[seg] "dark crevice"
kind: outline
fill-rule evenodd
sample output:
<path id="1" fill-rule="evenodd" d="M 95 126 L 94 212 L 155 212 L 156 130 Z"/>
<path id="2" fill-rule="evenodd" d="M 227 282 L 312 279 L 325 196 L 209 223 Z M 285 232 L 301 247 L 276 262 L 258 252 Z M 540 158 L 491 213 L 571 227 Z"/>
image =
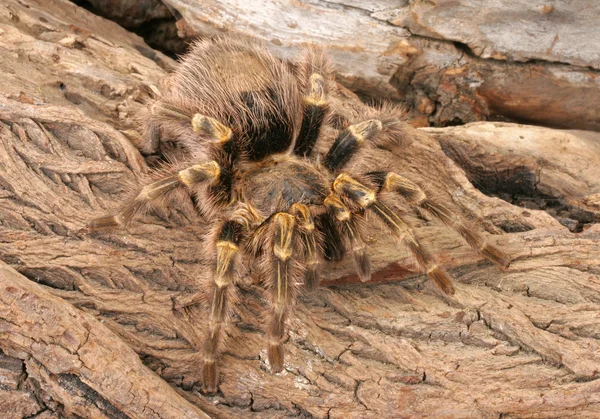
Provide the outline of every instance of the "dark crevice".
<path id="1" fill-rule="evenodd" d="M 174 59 L 183 54 L 188 50 L 188 42 L 178 36 L 177 28 L 175 24 L 175 18 L 169 19 L 156 19 L 146 22 L 139 27 L 132 30 L 138 35 L 142 37 L 147 44 L 151 47 L 162 52 L 166 55 Z"/>
<path id="2" fill-rule="evenodd" d="M 445 154 L 464 170 L 467 177 L 474 187 L 486 195 L 500 198 L 514 205 L 530 210 L 541 210 L 546 212 L 574 233 L 582 232 L 589 224 L 600 222 L 600 218 L 596 214 L 568 203 L 563 197 L 550 195 L 541 191 L 538 187 L 540 179 L 538 174 L 528 166 L 510 167 L 504 170 L 498 170 L 492 167 L 482 167 L 469 164 L 469 159 L 463 155 L 463 151 L 455 147 L 450 143 L 440 139 L 440 144 Z M 532 230 L 531 226 L 506 221 L 505 225 L 498 226 L 506 232 L 518 232 Z"/>
<path id="3" fill-rule="evenodd" d="M 155 49 L 174 59 L 183 54 L 188 50 L 189 39 L 181 39 L 178 35 L 178 29 L 176 25 L 177 20 L 181 19 L 181 15 L 172 8 L 168 8 L 172 16 L 164 18 L 145 19 L 141 24 L 133 24 L 127 20 L 127 15 L 120 18 L 117 16 L 110 16 L 104 11 L 97 8 L 88 0 L 70 0 L 75 4 L 87 10 L 92 13 L 110 20 L 114 21 L 126 29 L 135 33 L 144 39 L 145 43 L 152 48 L 146 48 L 142 46 L 136 47 L 141 54 L 155 61 L 160 61 L 152 49 Z"/>

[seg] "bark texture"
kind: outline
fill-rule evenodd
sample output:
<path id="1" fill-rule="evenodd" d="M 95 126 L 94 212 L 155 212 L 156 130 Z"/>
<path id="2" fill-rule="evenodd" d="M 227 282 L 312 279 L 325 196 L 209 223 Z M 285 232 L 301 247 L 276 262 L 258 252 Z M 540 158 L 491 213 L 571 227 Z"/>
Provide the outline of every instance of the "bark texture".
<path id="1" fill-rule="evenodd" d="M 600 413 L 600 341 L 600 241 L 597 164 L 599 134 L 589 132 L 561 131 L 508 124 L 475 124 L 460 128 L 414 132 L 414 144 L 402 150 L 381 150 L 366 160 L 360 154 L 352 164 L 357 167 L 390 166 L 427 186 L 429 192 L 454 211 L 470 212 L 490 234 L 488 238 L 514 257 L 510 270 L 504 273 L 480 260 L 456 234 L 423 217 L 413 219 L 418 235 L 456 278 L 457 295 L 445 298 L 415 269 L 406 251 L 373 226 L 369 240 L 375 274 L 371 285 L 359 284 L 350 261 L 326 267 L 326 285 L 314 296 L 302 296 L 288 325 L 285 372 L 273 376 L 266 363 L 263 314 L 268 306 L 248 267 L 239 286 L 240 301 L 222 362 L 220 395 L 208 398 L 199 393 L 200 354 L 206 316 L 205 284 L 210 280 L 210 264 L 202 249 L 207 227 L 190 206 L 159 209 L 126 231 L 88 236 L 78 233 L 88 220 L 114 210 L 139 185 L 149 166 L 127 138 L 135 139 L 133 114 L 174 63 L 115 25 L 61 0 L 8 0 L 0 6 L 0 68 L 6 76 L 0 80 L 0 352 L 0 410 L 16 418 L 103 417 L 203 417 L 202 410 L 213 417 L 264 418 L 295 417 L 339 418 L 446 417 L 518 418 L 597 417 Z M 331 96 L 338 120 L 353 120 L 363 105 L 342 87 Z M 488 191 L 507 194 L 507 200 L 554 199 L 565 206 L 560 210 L 524 208 L 479 192 L 469 179 Z M 579 233 L 571 233 L 561 218 L 577 220 Z M 590 220 L 572 218 L 577 210 L 590 215 Z M 495 170 L 495 183 L 488 180 Z"/>
<path id="2" fill-rule="evenodd" d="M 268 1 L 264 0 L 236 1 L 162 0 L 181 15 L 178 24 L 181 36 L 190 37 L 233 32 L 263 41 L 282 58 L 293 58 L 304 43 L 322 45 L 330 50 L 342 84 L 364 95 L 402 101 L 412 112 L 413 121 L 423 126 L 432 125 L 443 126 L 490 119 L 506 119 L 558 127 L 600 130 L 600 28 L 597 22 L 600 15 L 600 4 L 594 0 L 567 1 L 555 0 L 516 1 L 488 0 L 466 0 L 410 1 L 384 0 L 365 2 L 351 0 L 315 1 Z"/>

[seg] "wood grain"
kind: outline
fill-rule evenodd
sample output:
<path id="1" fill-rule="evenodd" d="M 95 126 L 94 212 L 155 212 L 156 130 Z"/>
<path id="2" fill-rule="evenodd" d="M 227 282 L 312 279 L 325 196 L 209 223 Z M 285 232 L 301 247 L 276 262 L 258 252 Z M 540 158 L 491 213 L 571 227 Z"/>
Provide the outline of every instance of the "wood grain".
<path id="1" fill-rule="evenodd" d="M 464 170 L 445 154 L 449 150 L 483 150 L 470 156 L 471 167 L 486 167 L 490 155 L 512 154 L 516 161 L 546 162 L 539 184 L 573 207 L 598 215 L 593 199 L 599 193 L 594 172 L 562 158 L 584 137 L 597 145 L 598 133 L 566 134 L 556 130 L 510 125 L 467 127 L 468 145 L 458 128 L 431 132 L 416 129 L 410 147 L 357 156 L 350 164 L 358 171 L 378 166 L 392 167 L 425 185 L 432 196 L 454 209 L 480 219 L 487 236 L 513 256 L 511 268 L 505 273 L 483 261 L 454 233 L 430 220 L 416 217 L 412 220 L 419 236 L 455 277 L 457 293 L 451 298 L 441 295 L 414 267 L 408 253 L 375 226 L 368 234 L 375 275 L 373 283 L 359 286 L 350 261 L 326 266 L 326 285 L 315 296 L 302 296 L 289 323 L 285 372 L 271 375 L 266 362 L 263 315 L 267 307 L 260 288 L 251 277 L 252 267 L 245 267 L 239 289 L 240 303 L 230 331 L 230 342 L 223 358 L 221 392 L 210 398 L 199 393 L 200 354 L 207 307 L 204 290 L 211 269 L 202 247 L 207 227 L 190 206 L 159 210 L 124 231 L 87 236 L 78 233 L 88 220 L 114 210 L 142 181 L 149 164 L 123 134 L 136 126 L 133 116 L 173 63 L 166 57 L 150 54 L 137 37 L 62 0 L 20 2 L 9 0 L 0 7 L 0 67 L 7 76 L 0 80 L 0 345 L 0 408 L 17 416 L 57 417 L 202 417 L 201 410 L 214 417 L 263 418 L 296 417 L 336 418 L 449 417 L 516 418 L 599 417 L 600 260 L 600 230 L 595 218 L 583 225 L 581 233 L 572 233 L 550 212 L 516 206 L 500 198 L 483 195 L 469 180 L 473 171 Z M 331 93 L 338 120 L 354 120 L 366 109 L 353 94 L 342 88 Z M 512 138 L 510 151 L 499 150 L 489 138 Z M 586 146 L 588 161 L 598 161 L 597 148 Z M 570 134 L 570 143 L 552 140 Z M 531 146 L 543 141 L 531 158 Z"/>

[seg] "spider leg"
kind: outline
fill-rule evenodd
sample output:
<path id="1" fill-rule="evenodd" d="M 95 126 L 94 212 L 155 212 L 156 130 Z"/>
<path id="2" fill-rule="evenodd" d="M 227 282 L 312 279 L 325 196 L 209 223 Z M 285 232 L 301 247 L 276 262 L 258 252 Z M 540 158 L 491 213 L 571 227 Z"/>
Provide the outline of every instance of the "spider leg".
<path id="1" fill-rule="evenodd" d="M 335 140 L 324 159 L 325 166 L 332 172 L 342 168 L 365 142 L 374 138 L 380 133 L 383 127 L 381 120 L 371 119 L 350 126 L 342 131 Z"/>
<path id="2" fill-rule="evenodd" d="M 324 204 L 332 216 L 339 224 L 343 233 L 350 243 L 350 248 L 355 265 L 356 270 L 360 280 L 364 282 L 370 280 L 371 274 L 371 265 L 367 247 L 361 235 L 358 215 L 350 211 L 337 194 L 333 193 L 325 199 Z"/>
<path id="3" fill-rule="evenodd" d="M 215 184 L 229 177 L 229 170 L 213 160 L 203 164 L 196 164 L 144 186 L 141 191 L 122 211 L 115 215 L 100 217 L 88 223 L 87 230 L 97 230 L 125 226 L 132 221 L 134 217 L 148 208 L 149 204 L 164 197 L 177 189 L 192 190 L 197 186 L 204 183 Z M 233 136 L 232 130 L 213 118 L 196 113 L 191 120 L 192 129 L 200 136 L 217 145 L 223 151 L 229 151 L 231 140 Z M 190 120 L 189 118 L 175 110 L 162 106 L 160 111 L 175 118 Z"/>
<path id="4" fill-rule="evenodd" d="M 303 111 L 301 128 L 294 147 L 294 154 L 307 157 L 311 154 L 314 146 L 317 140 L 322 126 L 329 112 L 329 105 L 326 98 L 327 92 L 327 80 L 325 79 L 329 70 L 329 65 L 323 54 L 313 50 L 309 50 L 306 59 L 302 61 L 307 63 L 302 69 L 302 76 L 306 81 L 306 86 L 303 99 Z"/>
<path id="5" fill-rule="evenodd" d="M 452 284 L 450 275 L 442 268 L 438 266 L 432 255 L 423 247 L 414 234 L 413 230 L 404 222 L 400 216 L 378 197 L 376 191 L 366 186 L 344 173 L 338 176 L 334 182 L 333 188 L 335 192 L 349 199 L 363 209 L 373 211 L 391 231 L 397 239 L 404 241 L 415 258 L 418 264 L 427 274 L 430 279 L 443 291 L 447 294 L 454 294 L 454 289 Z"/>
<path id="6" fill-rule="evenodd" d="M 156 101 L 152 106 L 150 111 L 151 117 L 148 122 L 154 124 L 153 129 L 157 130 L 160 123 L 165 121 L 174 122 L 191 123 L 193 131 L 201 137 L 211 142 L 215 142 L 222 144 L 229 142 L 233 138 L 233 133 L 231 129 L 215 119 L 211 117 L 200 114 L 190 115 L 184 111 L 170 104 L 160 101 Z"/>
<path id="7" fill-rule="evenodd" d="M 319 273 L 321 261 L 318 255 L 321 253 L 318 246 L 320 241 L 315 226 L 313 218 L 308 207 L 302 204 L 296 203 L 291 206 L 289 212 L 296 217 L 297 229 L 300 235 L 300 239 L 302 243 L 304 252 L 305 267 L 304 284 L 308 292 L 313 292 L 318 288 L 320 280 Z"/>
<path id="8" fill-rule="evenodd" d="M 393 192 L 399 194 L 410 204 L 418 206 L 427 211 L 446 225 L 458 232 L 471 247 L 478 253 L 490 261 L 504 269 L 508 268 L 510 264 L 510 257 L 498 248 L 486 242 L 485 238 L 481 235 L 463 219 L 444 206 L 429 199 L 426 194 L 417 184 L 402 176 L 393 172 L 376 172 L 369 174 L 380 187 L 381 191 Z"/>
<path id="9" fill-rule="evenodd" d="M 217 388 L 218 379 L 217 362 L 220 351 L 220 346 L 223 340 L 222 336 L 222 330 L 228 320 L 231 309 L 231 303 L 234 298 L 234 292 L 233 285 L 236 260 L 238 256 L 239 246 L 245 231 L 245 226 L 238 221 L 229 219 L 220 226 L 217 235 L 217 240 L 215 246 L 215 266 L 213 272 L 213 278 L 214 286 L 212 294 L 208 332 L 203 351 L 204 357 L 202 368 L 203 392 L 214 393 Z"/>
<path id="10" fill-rule="evenodd" d="M 342 260 L 346 251 L 345 245 L 343 241 L 338 227 L 329 213 L 326 212 L 315 217 L 315 223 L 318 231 L 322 233 L 323 239 L 323 251 L 324 255 L 327 260 L 336 261 Z"/>
<path id="11" fill-rule="evenodd" d="M 361 122 L 351 125 L 339 133 L 323 160 L 324 165 L 333 173 L 343 168 L 363 146 L 384 148 L 393 150 L 407 146 L 415 135 L 413 130 L 403 121 L 404 115 L 401 110 L 392 105 L 388 104 L 383 106 L 375 113 L 365 114 Z M 376 118 L 369 119 L 372 115 Z"/>
<path id="12" fill-rule="evenodd" d="M 220 347 L 223 343 L 224 339 L 222 331 L 226 327 L 235 298 L 235 289 L 234 285 L 236 264 L 239 257 L 240 244 L 251 230 L 255 228 L 262 220 L 254 208 L 247 204 L 242 204 L 240 208 L 221 224 L 216 233 L 216 241 L 213 248 L 215 264 L 213 270 L 213 286 L 208 331 L 203 350 L 204 358 L 202 368 L 203 391 L 207 393 L 215 393 L 218 383 L 218 360 L 220 353 Z"/>
<path id="13" fill-rule="evenodd" d="M 140 193 L 121 211 L 117 214 L 98 218 L 90 221 L 87 226 L 87 230 L 97 230 L 121 226 L 125 226 L 131 222 L 135 216 L 147 209 L 152 202 L 158 200 L 179 189 L 186 189 L 190 190 L 201 184 L 208 183 L 213 183 L 219 178 L 220 172 L 220 166 L 214 161 L 206 163 L 193 165 L 174 174 L 162 178 L 143 187 Z"/>
<path id="14" fill-rule="evenodd" d="M 273 372 L 277 373 L 282 371 L 284 359 L 283 344 L 285 329 L 285 321 L 291 306 L 294 300 L 296 288 L 294 282 L 293 251 L 294 245 L 295 217 L 287 213 L 279 212 L 274 215 L 271 222 L 272 246 L 267 258 L 267 262 L 272 272 L 271 282 L 272 301 L 267 330 L 268 347 L 267 351 L 269 363 Z"/>

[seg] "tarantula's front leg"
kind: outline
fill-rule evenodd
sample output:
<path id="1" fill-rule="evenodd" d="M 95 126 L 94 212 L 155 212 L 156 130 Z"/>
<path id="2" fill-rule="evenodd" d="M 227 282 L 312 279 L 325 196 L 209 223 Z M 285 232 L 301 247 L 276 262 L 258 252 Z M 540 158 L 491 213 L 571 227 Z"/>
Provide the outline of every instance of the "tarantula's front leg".
<path id="1" fill-rule="evenodd" d="M 425 193 L 417 184 L 402 176 L 393 172 L 373 172 L 368 174 L 380 187 L 380 191 L 384 191 L 396 193 L 403 197 L 408 203 L 414 206 L 418 206 L 424 209 L 444 223 L 444 224 L 458 232 L 474 250 L 487 259 L 504 269 L 508 268 L 510 261 L 510 257 L 495 246 L 489 243 L 460 217 L 453 213 L 448 208 L 429 199 Z"/>
<path id="2" fill-rule="evenodd" d="M 223 171 L 221 165 L 214 160 L 203 164 L 196 164 L 144 186 L 140 193 L 120 212 L 115 215 L 97 218 L 88 223 L 87 230 L 96 230 L 121 226 L 126 226 L 137 215 L 147 209 L 151 203 L 165 197 L 176 190 L 192 190 L 199 185 L 204 183 L 213 184 L 219 182 Z M 202 115 L 196 113 L 190 122 L 194 131 L 200 136 L 221 147 L 227 147 L 233 136 L 232 130 L 213 118 Z M 187 119 L 186 115 L 176 114 L 181 119 Z M 225 177 L 229 176 L 225 169 Z"/>
<path id="3" fill-rule="evenodd" d="M 198 164 L 191 166 L 176 173 L 144 186 L 140 193 L 119 213 L 115 215 L 101 217 L 88 222 L 87 230 L 97 230 L 121 226 L 125 226 L 131 222 L 135 216 L 147 209 L 151 203 L 164 197 L 178 189 L 192 189 L 201 184 L 206 183 L 210 184 L 216 181 L 219 177 L 221 171 L 220 166 L 214 161 L 203 164 Z"/>
<path id="4" fill-rule="evenodd" d="M 267 256 L 268 267 L 271 272 L 271 279 L 272 305 L 267 329 L 268 349 L 268 359 L 272 371 L 277 373 L 282 371 L 284 359 L 283 344 L 285 328 L 285 320 L 295 297 L 296 287 L 294 281 L 293 253 L 295 237 L 295 217 L 290 214 L 281 212 L 275 214 L 272 219 L 271 226 L 272 239 L 270 252 Z"/>
<path id="5" fill-rule="evenodd" d="M 344 235 L 350 243 L 350 248 L 354 261 L 356 270 L 360 280 L 364 282 L 369 281 L 371 277 L 371 265 L 368 252 L 360 231 L 358 214 L 352 213 L 342 201 L 339 196 L 334 193 L 329 195 L 325 200 L 324 204 L 332 216 L 339 224 Z"/>
<path id="6" fill-rule="evenodd" d="M 423 247 L 414 234 L 413 230 L 403 221 L 399 215 L 377 197 L 375 190 L 371 189 L 347 175 L 343 173 L 338 176 L 334 182 L 333 188 L 336 193 L 347 198 L 365 210 L 373 211 L 377 215 L 399 240 L 403 240 L 407 245 L 419 265 L 426 273 L 431 280 L 443 291 L 447 294 L 454 294 L 454 288 L 453 288 L 450 275 L 442 268 L 438 266 L 431 254 Z"/>
<path id="7" fill-rule="evenodd" d="M 222 342 L 222 331 L 228 320 L 234 291 L 233 287 L 236 261 L 239 255 L 240 244 L 247 232 L 262 221 L 254 209 L 250 206 L 244 205 L 231 218 L 222 223 L 217 232 L 214 247 L 214 261 L 213 279 L 214 287 L 212 291 L 211 307 L 209 317 L 209 324 L 207 336 L 204 347 L 204 359 L 202 368 L 203 392 L 213 393 L 217 390 L 218 378 L 217 364 Z"/>
<path id="8" fill-rule="evenodd" d="M 220 350 L 222 328 L 228 319 L 233 291 L 233 283 L 235 268 L 235 261 L 238 255 L 238 251 L 244 229 L 240 223 L 229 219 L 221 225 L 217 235 L 215 265 L 213 276 L 214 286 L 212 296 L 208 332 L 204 347 L 204 359 L 202 368 L 203 392 L 212 393 L 216 391 L 218 382 L 217 361 Z"/>
<path id="9" fill-rule="evenodd" d="M 315 227 L 314 221 L 309 209 L 306 205 L 296 203 L 290 208 L 289 212 L 296 217 L 297 228 L 304 252 L 305 273 L 304 278 L 304 285 L 308 292 L 313 292 L 318 288 L 320 280 L 319 273 L 321 262 L 319 256 L 321 253 L 320 244 L 321 240 Z"/>

